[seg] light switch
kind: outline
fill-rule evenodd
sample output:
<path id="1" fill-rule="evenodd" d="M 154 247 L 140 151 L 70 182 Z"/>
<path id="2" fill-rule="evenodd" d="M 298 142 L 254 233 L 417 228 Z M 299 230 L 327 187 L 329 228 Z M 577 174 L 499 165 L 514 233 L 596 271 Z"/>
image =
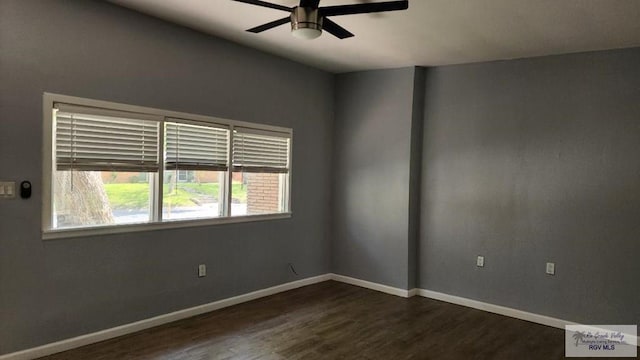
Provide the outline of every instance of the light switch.
<path id="1" fill-rule="evenodd" d="M 477 267 L 484 267 L 484 256 L 477 256 Z"/>
<path id="2" fill-rule="evenodd" d="M 0 199 L 8 199 L 15 198 L 15 182 L 7 181 L 3 181 L 1 182 L 0 183 Z"/>

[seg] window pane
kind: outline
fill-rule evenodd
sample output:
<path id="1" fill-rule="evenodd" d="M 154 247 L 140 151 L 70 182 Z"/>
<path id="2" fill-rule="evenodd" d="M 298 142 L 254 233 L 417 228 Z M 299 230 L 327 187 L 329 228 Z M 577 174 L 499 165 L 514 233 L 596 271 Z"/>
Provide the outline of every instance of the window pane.
<path id="1" fill-rule="evenodd" d="M 150 178 L 150 174 L 144 172 L 140 173 L 107 171 L 54 171 L 53 197 L 54 199 L 53 228 L 64 228 L 149 222 L 150 217 Z"/>
<path id="2" fill-rule="evenodd" d="M 166 170 L 164 173 L 163 196 L 163 219 L 169 220 L 206 218 L 219 217 L 222 213 L 222 207 L 223 191 L 222 186 L 226 172 L 218 171 L 190 170 Z"/>
<path id="3" fill-rule="evenodd" d="M 272 173 L 234 172 L 233 178 L 231 216 L 281 213 L 286 211 L 285 190 L 285 181 L 288 174 Z"/>

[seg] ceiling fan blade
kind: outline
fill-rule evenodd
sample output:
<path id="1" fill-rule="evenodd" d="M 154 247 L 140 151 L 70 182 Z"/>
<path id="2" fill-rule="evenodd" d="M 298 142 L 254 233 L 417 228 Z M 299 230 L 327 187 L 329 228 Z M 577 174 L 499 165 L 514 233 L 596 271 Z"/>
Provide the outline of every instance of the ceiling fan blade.
<path id="1" fill-rule="evenodd" d="M 269 8 L 274 9 L 290 12 L 292 11 L 292 8 L 280 5 L 258 0 L 232 0 L 235 1 L 250 4 Z"/>
<path id="2" fill-rule="evenodd" d="M 380 12 L 400 10 L 404 10 L 408 8 L 408 0 L 402 1 L 393 1 L 374 3 L 343 5 L 323 7 L 319 9 L 322 16 L 333 16 Z"/>
<path id="3" fill-rule="evenodd" d="M 259 33 L 284 24 L 289 23 L 290 23 L 290 17 L 286 17 L 281 19 L 279 19 L 262 25 L 246 30 L 249 32 L 255 33 Z"/>
<path id="4" fill-rule="evenodd" d="M 331 34 L 335 36 L 340 39 L 344 39 L 347 38 L 352 37 L 355 35 L 350 32 L 334 22 L 327 18 L 323 18 L 323 24 L 322 28 Z"/>
<path id="5" fill-rule="evenodd" d="M 300 0 L 300 7 L 304 7 L 316 9 L 318 8 L 320 0 Z"/>

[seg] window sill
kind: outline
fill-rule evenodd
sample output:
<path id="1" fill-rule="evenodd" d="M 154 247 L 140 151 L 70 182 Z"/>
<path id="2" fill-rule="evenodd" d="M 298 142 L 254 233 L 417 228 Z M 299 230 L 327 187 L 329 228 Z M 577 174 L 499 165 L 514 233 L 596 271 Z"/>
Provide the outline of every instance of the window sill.
<path id="1" fill-rule="evenodd" d="M 285 219 L 293 217 L 291 212 L 286 213 L 268 214 L 205 219 L 183 220 L 168 221 L 162 222 L 104 226 L 96 227 L 79 228 L 52 230 L 43 230 L 42 235 L 42 240 L 51 240 L 99 235 L 104 235 L 135 232 L 194 227 L 250 222 Z"/>

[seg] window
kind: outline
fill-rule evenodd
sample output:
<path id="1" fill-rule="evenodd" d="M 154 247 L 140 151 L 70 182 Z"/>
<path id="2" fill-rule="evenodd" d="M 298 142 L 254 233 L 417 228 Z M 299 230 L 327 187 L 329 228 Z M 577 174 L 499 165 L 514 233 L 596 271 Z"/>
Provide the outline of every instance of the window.
<path id="1" fill-rule="evenodd" d="M 94 229 L 95 234 L 101 229 L 111 232 L 116 228 L 133 230 L 150 226 L 171 227 L 188 220 L 190 225 L 229 221 L 240 217 L 286 215 L 290 212 L 289 198 L 291 130 L 200 116 L 51 94 L 45 94 L 45 129 L 51 133 L 45 140 L 45 179 L 43 229 L 45 234 L 68 230 Z"/>
<path id="2" fill-rule="evenodd" d="M 284 195 L 288 193 L 286 180 L 289 169 L 289 138 L 285 136 L 276 136 L 272 133 L 247 128 L 237 127 L 234 131 L 232 161 L 233 169 L 238 179 L 233 182 L 234 191 L 238 194 L 236 203 L 231 208 L 231 216 L 261 214 L 285 211 L 286 200 Z"/>
<path id="3" fill-rule="evenodd" d="M 152 184 L 147 177 L 139 174 L 156 173 L 159 167 L 158 148 L 159 123 L 148 117 L 136 114 L 62 104 L 56 104 L 54 109 L 55 147 L 55 166 L 52 173 L 53 187 L 53 228 L 61 228 L 144 222 L 151 220 L 151 208 L 150 204 Z"/>
<path id="4" fill-rule="evenodd" d="M 193 174 L 189 174 L 187 170 L 178 170 L 177 173 L 177 180 L 180 182 L 184 182 L 188 181 L 188 176 Z"/>
<path id="5" fill-rule="evenodd" d="M 223 201 L 224 197 L 224 189 L 225 175 L 228 170 L 229 130 L 223 127 L 219 127 L 196 125 L 181 122 L 177 119 L 165 122 L 165 168 L 163 186 L 163 219 L 180 219 L 218 217 L 224 215 Z"/>

